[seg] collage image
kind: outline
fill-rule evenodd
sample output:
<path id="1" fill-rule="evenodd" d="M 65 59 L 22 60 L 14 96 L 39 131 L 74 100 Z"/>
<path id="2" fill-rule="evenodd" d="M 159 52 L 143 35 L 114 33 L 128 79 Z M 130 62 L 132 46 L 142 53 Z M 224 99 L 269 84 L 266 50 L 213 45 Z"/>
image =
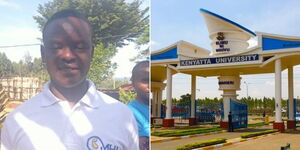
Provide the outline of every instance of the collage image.
<path id="1" fill-rule="evenodd" d="M 300 150 L 300 53 L 300 0 L 274 0 L 254 1 L 213 0 L 209 1 L 189 0 L 51 0 L 28 1 L 15 0 L 0 0 L 0 150 L 213 150 Z"/>

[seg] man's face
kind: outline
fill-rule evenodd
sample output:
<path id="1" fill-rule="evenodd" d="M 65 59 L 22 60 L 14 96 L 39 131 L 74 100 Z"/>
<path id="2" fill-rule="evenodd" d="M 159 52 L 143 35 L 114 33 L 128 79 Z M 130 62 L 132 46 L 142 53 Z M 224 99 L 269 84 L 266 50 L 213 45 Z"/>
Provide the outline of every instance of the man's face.
<path id="1" fill-rule="evenodd" d="M 149 66 L 142 67 L 137 70 L 136 74 L 133 79 L 132 78 L 134 88 L 137 93 L 138 97 L 139 98 L 145 102 L 147 102 L 149 99 Z"/>
<path id="2" fill-rule="evenodd" d="M 68 18 L 63 18 L 52 21 L 46 28 L 44 34 L 44 47 L 42 50 L 42 56 L 43 60 L 46 64 L 48 72 L 53 83 L 62 87 L 68 88 L 76 86 L 85 81 L 89 68 L 93 53 L 91 34 L 90 28 L 88 24 L 82 20 L 75 17 L 66 17 Z"/>

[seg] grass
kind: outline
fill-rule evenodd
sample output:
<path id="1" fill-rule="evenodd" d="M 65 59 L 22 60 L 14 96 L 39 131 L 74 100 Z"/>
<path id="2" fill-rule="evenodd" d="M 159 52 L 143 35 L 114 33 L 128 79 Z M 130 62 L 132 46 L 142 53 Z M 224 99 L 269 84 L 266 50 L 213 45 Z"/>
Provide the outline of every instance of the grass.
<path id="1" fill-rule="evenodd" d="M 196 142 L 182 146 L 176 148 L 178 149 L 175 150 L 188 150 L 202 147 L 218 144 L 227 142 L 226 141 L 226 139 L 224 138 L 217 138 L 215 139 L 214 139 L 203 141 Z"/>
<path id="2" fill-rule="evenodd" d="M 197 134 L 206 133 L 212 132 L 221 131 L 222 129 L 218 127 L 213 127 L 215 128 L 200 128 L 184 129 L 180 129 L 165 131 L 161 131 L 153 132 L 152 135 L 155 136 L 168 137 L 177 136 L 181 136 Z"/>
<path id="3" fill-rule="evenodd" d="M 269 130 L 261 131 L 249 133 L 243 134 L 242 133 L 241 138 L 248 138 L 262 135 L 276 132 L 279 130 L 271 129 Z"/>
<path id="4" fill-rule="evenodd" d="M 266 122 L 260 122 L 256 123 L 248 124 L 247 127 L 255 127 L 267 125 L 267 124 L 264 123 Z"/>

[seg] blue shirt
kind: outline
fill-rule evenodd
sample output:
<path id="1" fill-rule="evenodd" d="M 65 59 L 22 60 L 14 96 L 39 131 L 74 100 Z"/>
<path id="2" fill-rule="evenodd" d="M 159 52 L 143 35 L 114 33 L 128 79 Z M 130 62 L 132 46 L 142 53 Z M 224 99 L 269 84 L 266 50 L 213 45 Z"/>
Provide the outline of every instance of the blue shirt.
<path id="1" fill-rule="evenodd" d="M 128 105 L 128 106 L 133 113 L 137 122 L 138 126 L 139 137 L 140 136 L 148 136 L 149 138 L 150 134 L 149 117 L 149 105 L 142 104 L 135 100 L 132 100 Z"/>

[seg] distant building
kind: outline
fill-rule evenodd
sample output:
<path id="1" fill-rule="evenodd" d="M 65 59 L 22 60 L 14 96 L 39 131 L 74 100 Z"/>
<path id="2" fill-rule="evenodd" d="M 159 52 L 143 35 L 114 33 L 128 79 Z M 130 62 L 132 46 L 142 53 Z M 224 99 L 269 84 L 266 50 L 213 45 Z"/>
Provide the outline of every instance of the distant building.
<path id="1" fill-rule="evenodd" d="M 125 84 L 123 85 L 122 85 L 119 87 L 115 89 L 99 89 L 99 91 L 100 91 L 118 100 L 119 100 L 120 95 L 119 94 L 119 88 L 126 90 L 124 91 L 129 91 L 134 92 L 134 88 L 133 88 L 132 84 Z"/>

